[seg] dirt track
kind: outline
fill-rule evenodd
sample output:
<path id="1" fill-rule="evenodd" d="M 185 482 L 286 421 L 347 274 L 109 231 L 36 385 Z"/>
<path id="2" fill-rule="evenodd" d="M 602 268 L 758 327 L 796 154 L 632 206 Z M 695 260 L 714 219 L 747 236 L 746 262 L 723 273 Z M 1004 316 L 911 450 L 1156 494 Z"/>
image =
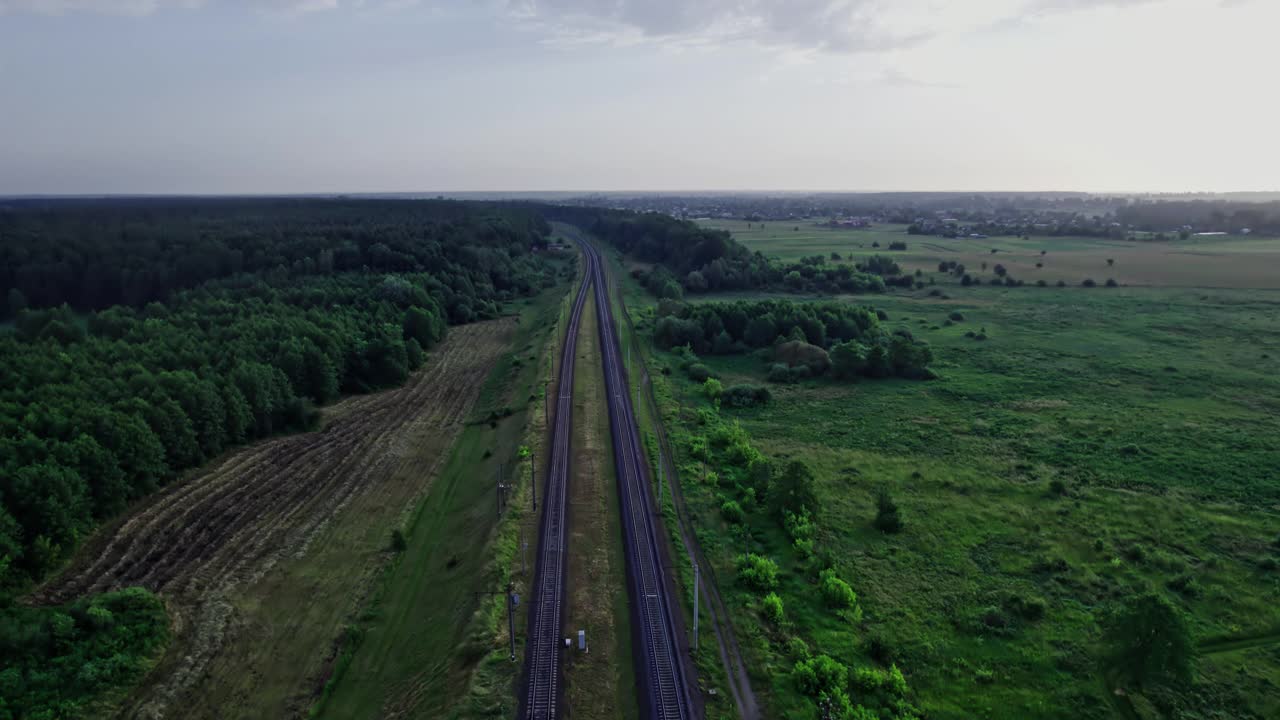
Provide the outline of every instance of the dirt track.
<path id="1" fill-rule="evenodd" d="M 139 585 L 162 594 L 173 616 L 174 642 L 129 714 L 144 717 L 163 717 L 167 706 L 198 682 L 236 628 L 233 593 L 251 587 L 283 560 L 302 558 L 342 509 L 357 498 L 362 506 L 389 506 L 392 514 L 421 494 L 448 454 L 442 451 L 425 458 L 412 452 L 418 440 L 428 433 L 435 448 L 451 446 L 495 362 L 512 336 L 515 320 L 505 319 L 456 328 L 404 388 L 348 399 L 326 410 L 323 430 L 264 441 L 218 460 L 208 470 L 162 490 L 123 521 L 103 529 L 87 544 L 71 567 L 36 593 L 36 602 L 60 602 L 83 594 Z M 392 515 L 377 535 L 387 538 L 398 517 Z"/>

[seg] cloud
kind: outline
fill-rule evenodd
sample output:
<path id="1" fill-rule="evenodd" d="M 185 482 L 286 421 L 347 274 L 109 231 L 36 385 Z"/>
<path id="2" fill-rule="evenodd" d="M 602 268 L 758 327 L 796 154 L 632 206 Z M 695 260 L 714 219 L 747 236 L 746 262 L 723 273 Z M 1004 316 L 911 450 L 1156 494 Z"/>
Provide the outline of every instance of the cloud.
<path id="1" fill-rule="evenodd" d="M 893 68 L 886 68 L 881 74 L 881 82 L 894 87 L 907 88 L 952 89 L 957 89 L 957 85 L 941 82 L 929 81 L 920 79 Z"/>
<path id="2" fill-rule="evenodd" d="M 558 39 L 567 41 L 631 43 L 645 40 L 694 45 L 746 41 L 769 47 L 841 52 L 879 51 L 915 45 L 929 38 L 931 31 L 920 26 L 892 22 L 901 14 L 893 12 L 889 0 L 505 0 L 508 16 L 550 33 Z"/>
<path id="3" fill-rule="evenodd" d="M 243 5 L 259 13 L 292 15 L 343 8 L 362 9 L 398 9 L 418 4 L 418 0 L 255 0 L 251 2 L 219 0 L 0 0 L 0 15 L 7 13 L 26 13 L 48 15 L 63 15 L 73 13 L 87 13 L 142 16 L 169 9 L 192 9 L 215 4 Z"/>
<path id="4" fill-rule="evenodd" d="M 202 0 L 0 0 L 0 14 L 25 12 L 49 15 L 59 15 L 76 12 L 91 12 L 103 14 L 132 15 L 146 15 L 165 7 L 186 8 L 196 7 L 202 4 Z"/>

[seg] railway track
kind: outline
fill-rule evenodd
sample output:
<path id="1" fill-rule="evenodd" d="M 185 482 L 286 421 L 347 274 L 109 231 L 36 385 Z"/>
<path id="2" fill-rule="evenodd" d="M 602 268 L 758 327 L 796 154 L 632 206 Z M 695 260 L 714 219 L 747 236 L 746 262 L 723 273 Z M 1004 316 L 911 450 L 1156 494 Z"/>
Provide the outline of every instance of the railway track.
<path id="1" fill-rule="evenodd" d="M 561 692 L 560 646 L 565 584 L 565 543 L 567 534 L 566 491 L 572 431 L 572 396 L 577 340 L 582 312 L 594 277 L 595 255 L 583 254 L 587 261 L 587 270 L 573 305 L 561 358 L 553 430 L 544 489 L 541 527 L 529 608 L 528 630 L 519 717 L 529 720 L 553 720 L 560 716 Z"/>
<path id="2" fill-rule="evenodd" d="M 594 275 L 594 288 L 617 478 L 632 612 L 633 635 L 636 639 L 638 686 L 640 694 L 642 717 L 660 720 L 692 720 L 700 715 L 691 683 L 692 669 L 686 666 L 676 619 L 678 610 L 667 590 L 665 556 L 655 525 L 654 501 L 651 495 L 648 468 L 631 400 L 629 378 L 621 360 L 621 347 L 612 311 L 603 260 L 589 243 L 581 242 L 590 272 Z"/>

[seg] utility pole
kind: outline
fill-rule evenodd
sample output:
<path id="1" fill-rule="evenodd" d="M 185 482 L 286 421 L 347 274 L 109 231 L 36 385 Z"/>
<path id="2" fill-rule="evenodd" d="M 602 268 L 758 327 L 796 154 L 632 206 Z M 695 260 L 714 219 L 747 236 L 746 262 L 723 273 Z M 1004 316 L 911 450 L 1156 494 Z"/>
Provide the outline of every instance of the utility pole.
<path id="1" fill-rule="evenodd" d="M 665 465 L 662 461 L 661 455 L 660 453 L 659 472 L 659 483 L 657 499 L 658 501 L 658 512 L 661 513 L 663 494 L 663 481 L 665 474 Z"/>
<path id="2" fill-rule="evenodd" d="M 527 575 L 527 569 L 526 556 L 528 543 L 524 538 L 524 528 L 521 524 L 519 531 L 521 550 L 522 571 L 522 575 Z"/>
<path id="3" fill-rule="evenodd" d="M 700 570 L 696 561 L 691 558 L 694 574 L 694 604 L 693 647 L 694 651 L 698 651 L 699 627 L 699 600 Z"/>
<path id="4" fill-rule="evenodd" d="M 503 465 L 500 463 L 496 489 L 496 505 L 497 517 L 501 518 L 504 502 L 504 496 L 505 486 L 503 482 Z"/>
<path id="5" fill-rule="evenodd" d="M 483 595 L 505 595 L 508 613 L 509 633 L 510 661 L 515 662 L 517 658 L 516 653 L 515 630 L 514 618 L 515 616 L 515 609 L 519 602 L 519 597 L 514 591 L 514 582 L 508 581 L 505 592 L 499 591 L 477 591 L 473 593 L 476 597 Z"/>
<path id="6" fill-rule="evenodd" d="M 515 607 L 518 600 L 514 592 L 514 587 L 513 583 L 509 581 L 506 590 L 508 610 L 509 626 L 510 652 L 510 661 L 515 663 L 516 659 L 515 633 L 514 628 Z"/>

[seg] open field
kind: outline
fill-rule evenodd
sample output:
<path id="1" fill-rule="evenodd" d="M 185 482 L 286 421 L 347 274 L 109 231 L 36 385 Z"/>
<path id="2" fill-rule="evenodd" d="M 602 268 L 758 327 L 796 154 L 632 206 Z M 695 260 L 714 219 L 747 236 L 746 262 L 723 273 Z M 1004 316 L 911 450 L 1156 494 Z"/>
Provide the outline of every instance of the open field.
<path id="1" fill-rule="evenodd" d="M 39 599 L 55 600 L 140 584 L 165 598 L 173 618 L 174 638 L 168 652 L 133 702 L 132 712 L 145 717 L 174 716 L 178 706 L 183 717 L 258 716 L 302 716 L 320 685 L 337 636 L 385 558 L 390 533 L 436 473 L 478 394 L 478 389 L 516 330 L 514 320 L 502 319 L 453 329 L 422 371 L 403 388 L 343 401 L 326 411 L 324 430 L 272 439 L 231 454 L 208 470 L 163 491 L 133 514 L 93 538 L 66 572 L 39 590 Z"/>
<path id="2" fill-rule="evenodd" d="M 515 665 L 508 660 L 505 601 L 478 593 L 502 592 L 509 577 L 520 569 L 514 530 L 528 516 L 528 482 L 523 480 L 499 524 L 495 492 L 499 471 L 527 479 L 527 464 L 516 464 L 517 448 L 543 432 L 541 396 L 546 361 L 554 344 L 565 288 L 562 284 L 524 307 L 514 335 L 487 382 L 476 382 L 479 398 L 476 419 L 461 432 L 443 468 L 406 528 L 406 548 L 382 579 L 347 634 L 354 638 L 317 713 L 321 717 L 348 718 L 377 717 L 424 718 L 482 716 L 513 713 Z"/>
<path id="3" fill-rule="evenodd" d="M 740 422 L 760 451 L 780 462 L 800 458 L 816 472 L 820 501 L 821 542 L 860 597 L 864 620 L 852 624 L 824 610 L 811 580 L 777 523 L 760 516 L 745 536 L 720 518 L 721 492 L 685 478 L 685 495 L 700 518 L 700 540 L 714 562 L 769 716 L 805 716 L 789 672 L 793 661 L 758 614 L 758 598 L 734 583 L 734 557 L 745 551 L 767 553 L 779 562 L 791 629 L 817 649 L 853 666 L 872 666 L 871 642 L 903 670 L 921 710 L 931 718 L 1061 718 L 1159 717 L 1149 697 L 1113 698 L 1102 681 L 1097 618 L 1115 602 L 1147 588 L 1160 592 L 1188 613 L 1202 652 L 1194 687 L 1160 701 L 1179 707 L 1180 717 L 1274 717 L 1280 710 L 1280 577 L 1275 570 L 1280 553 L 1280 293 L 1265 291 L 1122 288 L 961 288 L 951 279 L 941 288 L 950 298 L 930 296 L 927 290 L 848 299 L 887 311 L 889 327 L 907 329 L 932 343 L 941 380 L 770 385 L 775 401 L 765 409 L 720 410 L 727 420 Z M 695 386 L 676 370 L 658 378 L 668 396 L 668 421 L 679 432 L 698 432 L 690 408 L 709 407 Z M 743 355 L 702 358 L 726 384 L 764 384 L 764 362 Z M 888 487 L 906 519 L 901 535 L 884 535 L 872 528 L 876 492 Z M 1023 601 L 1044 604 L 1044 617 L 1032 621 L 1009 610 Z M 655 369 L 674 366 L 674 357 L 659 353 Z"/>
<path id="4" fill-rule="evenodd" d="M 922 270 L 926 275 L 936 272 L 939 261 L 953 261 L 964 265 L 970 274 L 987 282 L 994 278 L 993 269 L 998 262 L 1007 268 L 1009 275 L 1032 285 L 1039 281 L 1078 285 L 1088 277 L 1101 286 L 1108 278 L 1129 286 L 1265 289 L 1280 289 L 1280 238 L 1200 236 L 1168 242 L 1134 242 L 1085 237 L 995 237 L 980 239 L 906 235 L 905 226 L 883 225 L 865 229 L 834 229 L 815 226 L 812 221 L 749 223 L 741 221 L 702 221 L 704 226 L 730 230 L 735 238 L 753 250 L 788 260 L 815 255 L 861 258 L 877 252 L 893 258 L 908 271 Z M 907 242 L 907 251 L 889 251 L 887 245 L 894 241 Z"/>

